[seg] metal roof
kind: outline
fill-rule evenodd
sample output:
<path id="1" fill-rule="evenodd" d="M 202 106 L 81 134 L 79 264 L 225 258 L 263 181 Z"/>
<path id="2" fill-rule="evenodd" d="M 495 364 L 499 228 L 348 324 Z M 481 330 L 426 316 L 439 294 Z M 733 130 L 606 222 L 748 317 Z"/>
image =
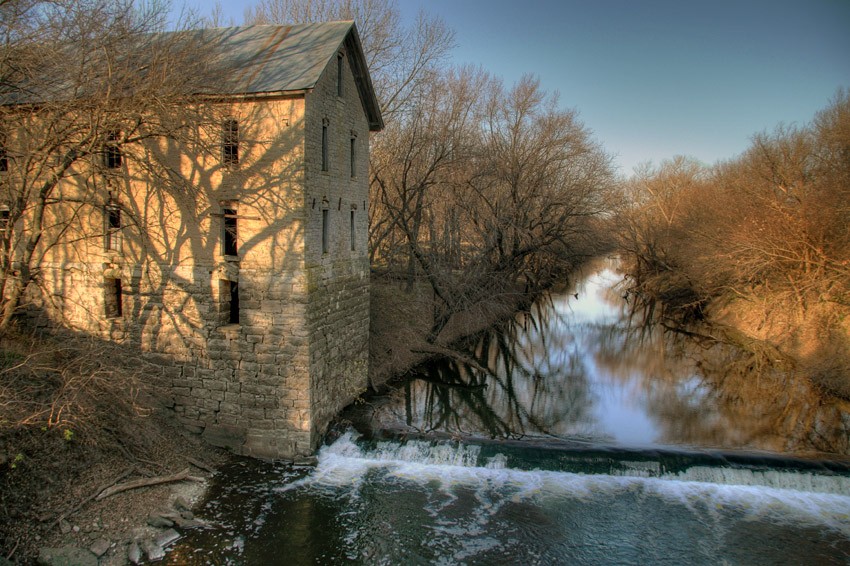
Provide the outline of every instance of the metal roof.
<path id="1" fill-rule="evenodd" d="M 140 74 L 146 72 L 146 59 L 181 43 L 205 50 L 210 55 L 208 69 L 200 83 L 195 82 L 195 94 L 215 97 L 267 95 L 308 91 L 315 87 L 323 71 L 341 49 L 345 49 L 371 131 L 384 128 L 380 109 L 371 81 L 356 26 L 352 21 L 282 25 L 259 25 L 159 33 L 140 38 L 138 45 L 126 45 L 126 53 L 120 56 L 134 58 Z M 47 101 L 70 100 L 87 96 L 97 96 L 98 88 L 108 84 L 108 78 L 100 77 L 90 82 L 91 88 L 76 75 L 68 79 L 66 71 L 67 61 L 74 61 L 82 50 L 70 45 L 63 49 L 53 67 L 45 66 L 37 75 L 22 78 L 19 83 L 0 86 L 0 105 L 37 104 Z"/>
<path id="2" fill-rule="evenodd" d="M 228 92 L 220 94 L 267 93 L 309 89 L 314 87 L 326 65 L 341 47 L 345 38 L 352 26 L 352 22 L 335 22 L 329 23 L 276 26 L 261 25 L 200 30 L 204 44 L 218 47 L 217 63 L 224 68 L 235 72 L 226 83 Z"/>
<path id="3" fill-rule="evenodd" d="M 380 110 L 371 82 L 356 27 L 353 21 L 314 23 L 282 26 L 264 25 L 198 30 L 204 45 L 216 46 L 216 65 L 221 71 L 223 80 L 211 86 L 211 93 L 221 95 L 248 95 L 280 93 L 309 90 L 315 86 L 328 63 L 335 59 L 339 50 L 345 47 L 371 129 L 380 130 L 384 126 Z"/>

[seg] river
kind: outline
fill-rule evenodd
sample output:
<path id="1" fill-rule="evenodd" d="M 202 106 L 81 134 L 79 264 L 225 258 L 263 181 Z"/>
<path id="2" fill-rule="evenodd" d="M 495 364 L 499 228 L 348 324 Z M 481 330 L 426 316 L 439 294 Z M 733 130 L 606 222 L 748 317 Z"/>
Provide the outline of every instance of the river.
<path id="1" fill-rule="evenodd" d="M 626 299 L 613 261 L 598 263 L 572 287 L 549 293 L 509 325 L 487 332 L 470 343 L 468 361 L 434 361 L 415 369 L 386 393 L 353 405 L 341 417 L 337 435 L 319 451 L 318 465 L 306 468 L 237 459 L 217 476 L 198 515 L 212 526 L 186 534 L 164 559 L 169 564 L 749 564 L 850 564 L 850 461 L 846 458 L 850 419 L 840 403 L 823 403 L 794 372 L 692 333 L 686 338 L 646 324 Z"/>

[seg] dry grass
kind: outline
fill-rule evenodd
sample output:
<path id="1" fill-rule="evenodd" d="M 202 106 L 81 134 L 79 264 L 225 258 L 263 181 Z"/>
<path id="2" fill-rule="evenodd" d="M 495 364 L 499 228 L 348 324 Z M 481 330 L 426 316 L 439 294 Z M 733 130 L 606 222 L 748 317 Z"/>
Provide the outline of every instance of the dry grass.
<path id="1" fill-rule="evenodd" d="M 72 431 L 88 441 L 97 441 L 96 435 L 89 433 L 101 428 L 107 423 L 112 427 L 122 427 L 125 421 L 150 414 L 149 399 L 143 400 L 157 384 L 157 377 L 161 370 L 138 355 L 129 355 L 120 345 L 82 337 L 40 338 L 19 335 L 5 338 L 0 347 L 0 431 L 31 427 Z"/>

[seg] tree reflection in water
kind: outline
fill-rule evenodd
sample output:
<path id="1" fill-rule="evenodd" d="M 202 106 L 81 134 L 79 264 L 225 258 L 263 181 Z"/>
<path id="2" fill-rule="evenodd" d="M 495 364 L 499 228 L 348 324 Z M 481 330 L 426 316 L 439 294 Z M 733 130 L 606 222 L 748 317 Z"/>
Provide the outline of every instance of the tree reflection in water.
<path id="1" fill-rule="evenodd" d="M 751 448 L 790 452 L 848 453 L 847 406 L 820 398 L 805 379 L 788 370 L 772 366 L 763 356 L 744 352 L 693 332 L 688 338 L 650 323 L 651 309 L 637 309 L 627 303 L 615 285 L 620 278 L 609 264 L 599 266 L 575 287 L 548 294 L 509 324 L 489 330 L 471 342 L 470 354 L 486 371 L 455 360 L 440 359 L 415 368 L 388 399 L 374 403 L 373 424 L 384 428 L 453 435 L 484 435 L 494 438 L 543 437 L 634 445 L 688 445 L 698 447 Z"/>

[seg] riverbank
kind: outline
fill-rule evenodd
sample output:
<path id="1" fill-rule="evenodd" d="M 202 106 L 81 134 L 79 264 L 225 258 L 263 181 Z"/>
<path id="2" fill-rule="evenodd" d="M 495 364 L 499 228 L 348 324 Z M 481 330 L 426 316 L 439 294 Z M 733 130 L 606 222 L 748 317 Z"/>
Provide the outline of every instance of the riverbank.
<path id="1" fill-rule="evenodd" d="M 734 330 L 727 336 L 733 340 L 736 332 L 740 338 L 734 342 L 743 347 L 757 347 L 765 345 L 788 357 L 798 373 L 806 377 L 825 394 L 835 396 L 850 402 L 850 308 L 832 303 L 815 302 L 804 308 L 795 303 L 770 294 L 765 294 L 750 300 L 744 300 L 734 297 L 713 301 L 706 310 L 707 318 L 714 325 Z"/>
<path id="2" fill-rule="evenodd" d="M 522 292 L 522 288 L 518 285 L 515 293 L 506 293 L 489 301 L 475 305 L 466 311 L 454 315 L 435 343 L 429 343 L 426 339 L 432 324 L 433 298 L 431 288 L 424 284 L 407 291 L 404 281 L 385 278 L 373 278 L 371 285 L 370 354 L 370 386 L 374 389 L 380 388 L 389 380 L 430 358 L 458 354 L 449 347 L 454 342 L 477 333 L 515 315 L 517 311 L 530 305 L 534 298 Z"/>
<path id="3" fill-rule="evenodd" d="M 708 166 L 692 158 L 676 157 L 645 169 L 623 184 L 624 205 L 610 226 L 619 234 L 619 248 L 633 283 L 633 295 L 668 317 L 669 324 L 702 320 L 729 330 L 732 341 L 745 349 L 774 349 L 793 360 L 794 368 L 825 395 L 850 400 L 850 230 L 850 209 L 846 204 L 850 195 L 850 95 L 841 91 L 810 123 L 754 135 L 751 146 L 737 157 Z"/>
<path id="4" fill-rule="evenodd" d="M 157 396 L 157 379 L 140 356 L 127 354 L 119 346 L 90 339 L 41 338 L 21 336 L 8 338 L 1 343 L 4 382 L 0 383 L 0 406 L 14 409 L 0 414 L 0 557 L 16 564 L 34 564 L 47 548 L 72 548 L 82 557 L 99 556 L 99 565 L 126 565 L 142 546 L 168 534 L 172 527 L 178 531 L 195 528 L 189 507 L 201 498 L 212 471 L 229 459 L 228 453 L 204 443 L 200 437 L 184 430 Z M 458 355 L 449 345 L 511 316 L 533 299 L 519 289 L 454 316 L 433 345 L 425 339 L 431 324 L 431 297 L 423 286 L 407 293 L 401 283 L 379 279 L 372 284 L 371 384 L 374 389 L 429 357 Z M 130 481 L 172 477 L 188 469 L 191 479 L 129 490 L 98 501 L 97 496 L 106 488 Z"/>
<path id="5" fill-rule="evenodd" d="M 686 331 L 693 322 L 710 329 L 709 333 L 719 340 L 755 354 L 765 362 L 786 367 L 807 380 L 822 394 L 850 401 L 850 306 L 816 296 L 801 297 L 784 291 L 771 291 L 768 287 L 753 289 L 745 295 L 733 292 L 702 293 L 686 273 L 675 269 L 664 269 L 652 273 L 642 272 L 636 263 L 624 262 L 623 268 L 633 283 L 628 292 L 633 299 L 643 304 L 650 317 L 673 329 Z"/>
<path id="6" fill-rule="evenodd" d="M 3 411 L 0 417 L 0 557 L 15 564 L 33 564 L 50 549 L 75 549 L 73 564 L 89 564 L 114 565 L 128 564 L 135 548 L 155 550 L 151 544 L 174 527 L 178 532 L 195 527 L 188 509 L 201 495 L 211 472 L 227 459 L 227 453 L 204 443 L 199 437 L 183 430 L 155 395 L 156 376 L 146 372 L 147 366 L 114 347 L 97 341 L 15 336 L 3 340 L 0 397 Z M 98 500 L 104 489 L 133 481 L 142 483 L 179 478 L 182 474 L 189 478 L 125 491 Z M 53 554 L 60 563 L 62 554 Z"/>

